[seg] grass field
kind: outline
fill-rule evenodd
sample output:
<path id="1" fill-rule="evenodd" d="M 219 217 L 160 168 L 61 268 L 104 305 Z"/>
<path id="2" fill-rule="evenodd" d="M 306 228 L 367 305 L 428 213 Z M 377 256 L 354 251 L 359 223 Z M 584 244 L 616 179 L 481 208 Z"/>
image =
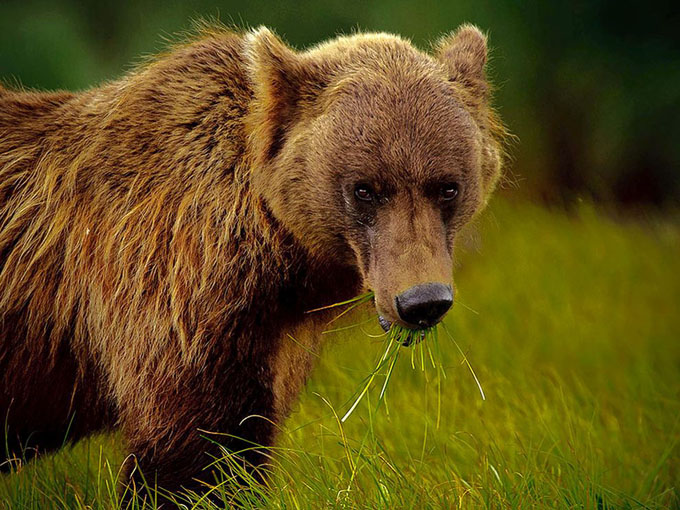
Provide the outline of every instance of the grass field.
<path id="1" fill-rule="evenodd" d="M 463 357 L 445 333 L 440 331 L 447 376 L 441 387 L 441 419 L 437 429 L 437 388 L 434 369 L 422 371 L 419 350 L 411 367 L 410 355 L 400 358 L 387 390 L 387 404 L 375 409 L 382 379 L 344 423 L 339 422 L 374 363 L 383 341 L 366 335 L 379 333 L 373 322 L 329 337 L 328 347 L 272 455 L 273 473 L 267 484 L 236 495 L 235 505 L 247 508 L 581 508 L 585 509 L 680 508 L 680 222 L 665 220 L 614 221 L 586 207 L 572 215 L 499 200 L 479 221 L 476 234 L 460 245 L 456 274 L 458 299 L 445 325 L 467 356 L 484 390 L 485 401 Z M 0 478 L 0 499 L 7 508 L 109 508 L 115 504 L 114 480 L 123 455 L 116 437 L 97 437 Z M 202 501 L 197 508 L 214 508 Z"/>

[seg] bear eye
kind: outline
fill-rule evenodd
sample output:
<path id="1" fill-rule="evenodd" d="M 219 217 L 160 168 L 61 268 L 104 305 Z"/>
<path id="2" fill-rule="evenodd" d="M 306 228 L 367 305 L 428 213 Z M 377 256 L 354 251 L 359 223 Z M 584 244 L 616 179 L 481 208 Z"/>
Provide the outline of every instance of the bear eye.
<path id="1" fill-rule="evenodd" d="M 372 201 L 374 197 L 374 192 L 369 186 L 361 184 L 363 185 L 357 185 L 354 192 L 356 197 L 361 201 L 368 202 Z"/>
<path id="2" fill-rule="evenodd" d="M 459 188 L 457 183 L 448 183 L 441 186 L 439 192 L 439 196 L 442 201 L 450 201 L 454 199 L 458 194 Z"/>

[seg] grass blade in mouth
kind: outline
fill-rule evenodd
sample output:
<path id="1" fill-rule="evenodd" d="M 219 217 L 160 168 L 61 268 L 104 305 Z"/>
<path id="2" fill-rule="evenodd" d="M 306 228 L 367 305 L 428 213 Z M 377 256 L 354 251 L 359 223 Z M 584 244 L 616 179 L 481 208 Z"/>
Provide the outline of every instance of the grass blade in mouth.
<path id="1" fill-rule="evenodd" d="M 335 303 L 328 305 L 309 310 L 305 313 L 312 313 L 329 309 L 355 303 L 359 301 L 362 303 L 374 297 L 374 291 L 370 291 L 365 293 L 344 301 Z"/>
<path id="2" fill-rule="evenodd" d="M 376 366 L 369 376 L 365 379 L 365 383 L 357 398 L 342 418 L 341 423 L 346 421 L 369 391 L 377 375 L 387 366 L 387 371 L 379 394 L 377 408 L 385 401 L 386 391 L 398 360 L 401 349 L 406 348 L 405 344 L 411 344 L 420 339 L 427 342 L 427 338 L 430 333 L 432 328 L 427 330 L 414 330 L 402 327 L 397 324 L 393 324 L 384 342 L 385 348 L 381 357 L 379 358 Z"/>
<path id="3" fill-rule="evenodd" d="M 395 365 L 397 361 L 400 348 L 395 349 L 395 354 L 389 368 L 379 396 L 379 400 L 383 399 L 388 384 L 391 378 L 392 373 Z"/>
<path id="4" fill-rule="evenodd" d="M 304 313 L 312 313 L 326 310 L 346 305 L 350 305 L 327 323 L 329 325 L 359 306 L 373 299 L 374 295 L 374 291 L 370 291 L 363 294 L 341 302 L 335 303 L 310 310 Z"/>
<path id="5" fill-rule="evenodd" d="M 431 365 L 436 374 L 435 381 L 437 388 L 437 410 L 436 427 L 439 428 L 441 420 L 442 398 L 442 380 L 446 379 L 445 362 L 439 339 L 438 325 L 424 330 L 415 330 L 406 328 L 397 324 L 393 324 L 385 339 L 383 355 L 378 358 L 376 366 L 366 379 L 358 396 L 340 421 L 344 423 L 354 411 L 362 400 L 368 393 L 376 378 L 386 367 L 385 378 L 381 386 L 376 411 L 383 402 L 386 404 L 386 392 L 402 349 L 411 347 L 411 366 L 414 371 L 417 367 L 415 350 L 419 349 L 420 363 L 420 370 L 425 372 L 427 367 Z M 463 358 L 462 363 L 466 364 L 479 390 L 482 400 L 486 400 L 485 394 L 478 378 L 465 354 L 451 335 L 444 324 L 440 324 Z"/>
<path id="6" fill-rule="evenodd" d="M 446 378 L 445 363 L 439 339 L 438 325 L 425 329 L 409 329 L 394 322 L 384 337 L 382 356 L 378 357 L 375 367 L 364 380 L 356 398 L 348 410 L 340 420 L 341 424 L 347 420 L 368 393 L 379 375 L 383 375 L 384 379 L 380 388 L 376 409 L 386 401 L 386 393 L 402 349 L 411 347 L 410 365 L 413 370 L 419 368 L 423 373 L 430 364 L 436 375 L 435 379 L 437 387 L 437 412 L 436 427 L 440 426 L 442 399 L 441 390 L 442 380 Z M 328 323 L 330 324 L 359 306 L 373 299 L 374 293 L 370 291 L 351 299 L 310 310 L 306 313 L 316 312 L 344 306 L 348 306 Z M 484 401 L 485 395 L 480 382 L 466 356 L 445 326 L 441 324 L 445 332 L 457 348 L 474 379 Z M 342 331 L 357 326 L 353 325 L 324 332 Z M 418 367 L 417 357 L 421 363 Z"/>
<path id="7" fill-rule="evenodd" d="M 393 348 L 394 344 L 393 340 L 390 338 L 387 343 L 385 351 L 378 363 L 376 367 L 367 378 L 366 384 L 353 404 L 340 421 L 344 423 L 352 413 L 369 390 L 376 376 L 385 365 L 390 361 L 390 357 L 394 356 L 396 358 L 399 348 L 399 344 L 396 344 L 396 348 Z"/>

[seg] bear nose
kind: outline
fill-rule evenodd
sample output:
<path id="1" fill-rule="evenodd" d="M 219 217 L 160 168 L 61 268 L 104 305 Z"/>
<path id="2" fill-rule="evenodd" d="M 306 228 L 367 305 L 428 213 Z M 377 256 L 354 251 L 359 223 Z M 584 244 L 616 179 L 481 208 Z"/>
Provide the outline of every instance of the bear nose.
<path id="1" fill-rule="evenodd" d="M 439 283 L 426 283 L 413 286 L 396 297 L 396 305 L 399 316 L 402 320 L 410 325 L 422 328 L 427 328 L 436 325 L 453 304 L 453 292 L 451 286 Z"/>

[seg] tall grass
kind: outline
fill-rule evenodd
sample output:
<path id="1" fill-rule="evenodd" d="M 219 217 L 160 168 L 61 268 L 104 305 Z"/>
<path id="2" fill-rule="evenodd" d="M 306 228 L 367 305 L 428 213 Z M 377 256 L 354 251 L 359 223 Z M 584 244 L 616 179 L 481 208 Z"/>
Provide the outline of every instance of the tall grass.
<path id="1" fill-rule="evenodd" d="M 251 508 L 579 508 L 583 509 L 680 508 L 680 314 L 676 313 L 680 295 L 680 221 L 674 220 L 614 221 L 587 207 L 570 215 L 527 205 L 498 201 L 479 224 L 479 235 L 470 235 L 458 248 L 456 276 L 459 299 L 437 332 L 437 347 L 431 336 L 410 348 L 400 347 L 398 330 L 384 336 L 374 319 L 349 329 L 339 324 L 329 327 L 327 347 L 294 413 L 285 424 L 276 447 L 269 449 L 266 482 L 234 486 L 234 478 L 248 479 L 237 459 L 226 451 L 213 465 L 218 472 L 210 499 L 196 495 L 184 501 L 187 507 L 207 510 L 218 507 Z M 118 436 L 99 436 L 35 463 L 20 466 L 19 472 L 0 477 L 0 499 L 7 508 L 115 508 L 116 476 L 124 454 Z M 350 415 L 343 421 L 382 358 L 386 359 Z"/>

